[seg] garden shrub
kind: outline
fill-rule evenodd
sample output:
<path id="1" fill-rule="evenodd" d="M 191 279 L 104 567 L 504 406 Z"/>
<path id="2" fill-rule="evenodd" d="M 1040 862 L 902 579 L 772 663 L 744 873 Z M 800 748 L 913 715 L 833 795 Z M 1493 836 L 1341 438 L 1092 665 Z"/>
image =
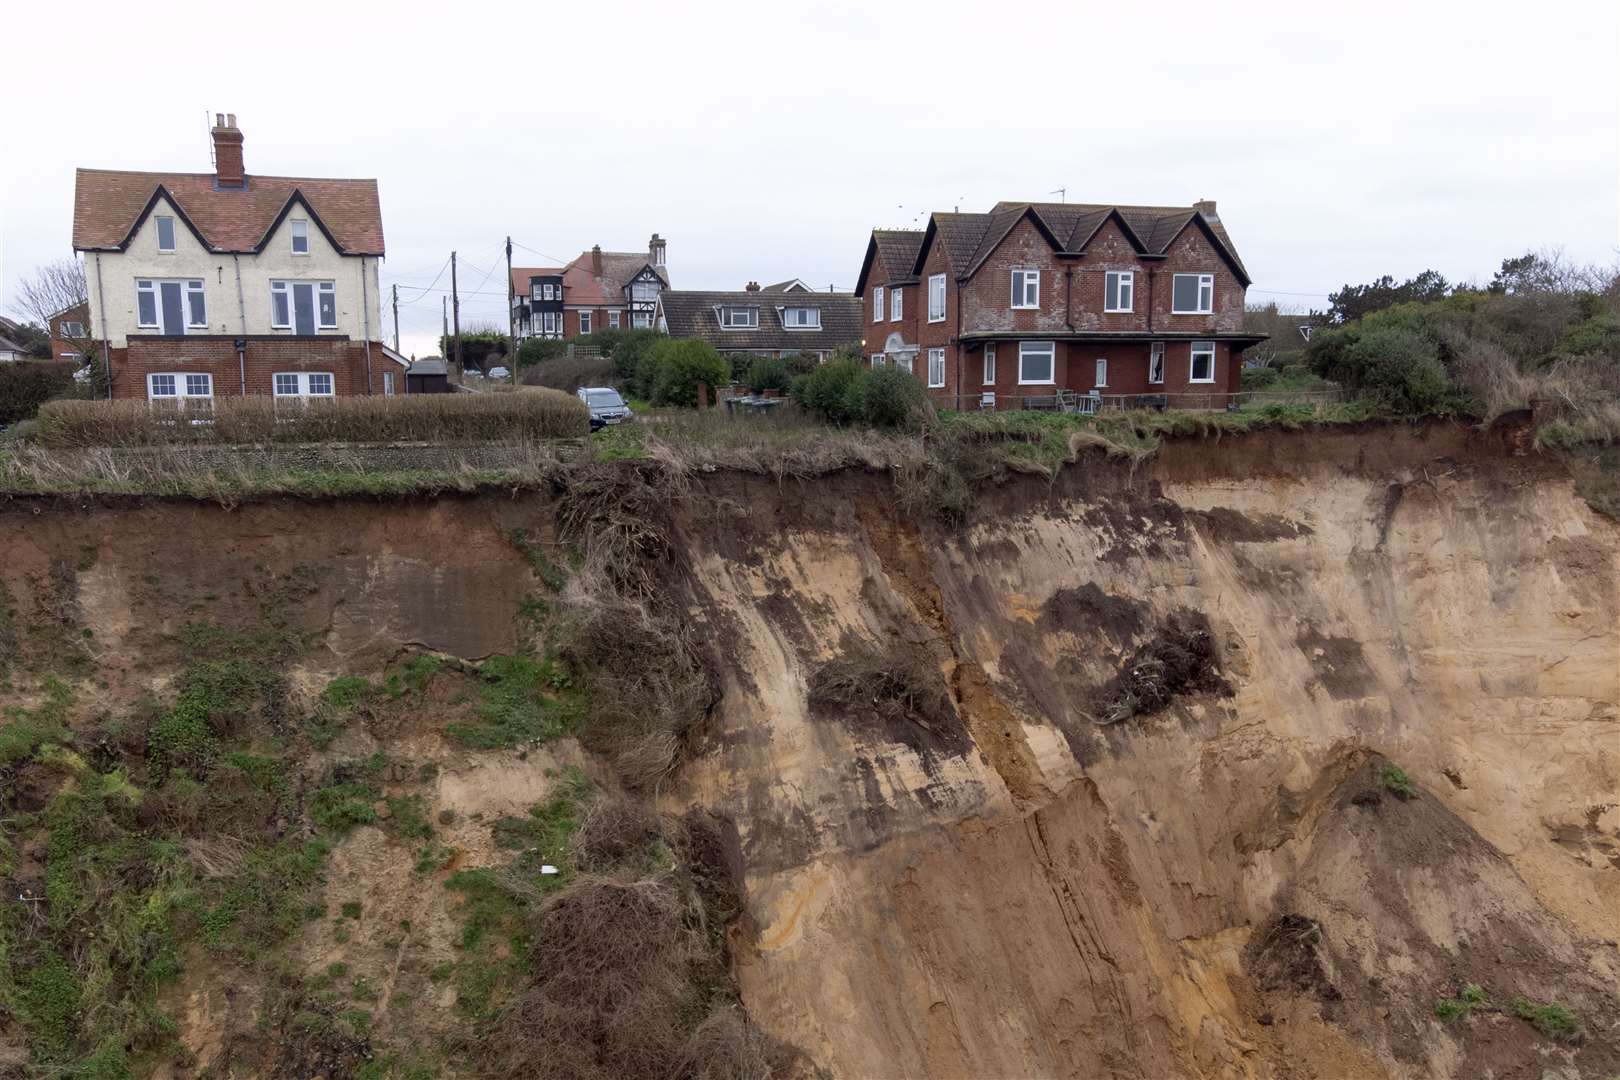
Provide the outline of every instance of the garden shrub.
<path id="1" fill-rule="evenodd" d="M 770 390 L 784 391 L 788 388 L 790 380 L 786 363 L 780 359 L 762 356 L 754 359 L 748 368 L 745 381 L 752 390 L 759 392 Z"/>
<path id="2" fill-rule="evenodd" d="M 72 393 L 75 385 L 72 375 L 75 366 L 69 363 L 27 361 L 0 364 L 0 424 L 8 424 L 32 418 L 44 402 Z"/>
<path id="3" fill-rule="evenodd" d="M 695 339 L 675 340 L 665 339 L 653 344 L 639 363 L 638 380 L 655 404 L 688 407 L 695 407 L 698 402 L 697 388 L 700 383 L 708 386 L 710 403 L 715 400 L 715 389 L 730 382 L 729 363 L 709 343 Z"/>

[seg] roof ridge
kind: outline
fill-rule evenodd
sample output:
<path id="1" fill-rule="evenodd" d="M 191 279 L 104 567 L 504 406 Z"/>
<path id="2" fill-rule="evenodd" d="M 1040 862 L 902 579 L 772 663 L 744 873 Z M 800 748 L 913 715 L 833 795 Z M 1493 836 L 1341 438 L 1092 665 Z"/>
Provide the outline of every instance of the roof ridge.
<path id="1" fill-rule="evenodd" d="M 212 172 L 194 172 L 167 170 L 149 170 L 109 169 L 86 167 L 76 167 L 76 172 L 81 173 L 160 177 L 214 178 L 216 174 Z M 372 177 L 299 176 L 275 174 L 247 173 L 246 177 L 250 180 L 256 178 L 268 180 L 289 181 L 309 181 L 355 183 L 378 183 L 378 178 Z"/>

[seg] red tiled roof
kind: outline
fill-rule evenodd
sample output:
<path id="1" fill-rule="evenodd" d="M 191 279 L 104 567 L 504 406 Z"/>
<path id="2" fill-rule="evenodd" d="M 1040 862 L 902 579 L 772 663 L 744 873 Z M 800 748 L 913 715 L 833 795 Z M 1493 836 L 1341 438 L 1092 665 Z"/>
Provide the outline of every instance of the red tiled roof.
<path id="1" fill-rule="evenodd" d="M 385 250 L 377 181 L 372 179 L 305 178 L 249 175 L 245 189 L 217 189 L 214 174 L 137 172 L 79 168 L 76 175 L 73 240 L 75 250 L 120 250 L 160 185 L 209 246 L 223 252 L 255 252 L 296 191 L 301 196 L 337 247 L 346 254 L 383 255 Z"/>
<path id="2" fill-rule="evenodd" d="M 565 302 L 569 305 L 594 306 L 619 306 L 627 302 L 624 290 L 635 276 L 645 267 L 650 266 L 650 256 L 646 253 L 601 252 L 602 268 L 600 276 L 593 271 L 593 251 L 586 251 L 564 268 Z M 660 267 L 656 271 L 667 287 L 668 281 L 667 274 Z"/>

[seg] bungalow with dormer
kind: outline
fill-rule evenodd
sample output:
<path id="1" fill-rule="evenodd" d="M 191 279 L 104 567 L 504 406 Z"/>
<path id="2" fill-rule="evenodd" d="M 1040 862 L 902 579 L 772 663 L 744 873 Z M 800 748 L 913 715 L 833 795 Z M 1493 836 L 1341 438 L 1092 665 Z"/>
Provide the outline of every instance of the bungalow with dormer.
<path id="1" fill-rule="evenodd" d="M 85 260 L 90 333 L 110 371 L 112 397 L 145 399 L 190 408 L 206 408 L 218 396 L 258 394 L 301 400 L 342 395 L 403 393 L 406 361 L 381 341 L 379 272 L 385 248 L 376 180 L 299 178 L 245 173 L 242 135 L 233 115 L 218 114 L 212 132 L 215 170 L 211 173 L 163 173 L 81 169 L 77 170 L 72 244 Z"/>
<path id="2" fill-rule="evenodd" d="M 657 327 L 674 337 L 704 339 L 722 353 L 784 357 L 807 353 L 824 360 L 841 347 L 857 345 L 861 338 L 861 299 L 852 293 L 812 292 L 805 288 L 773 287 L 770 291 L 751 281 L 743 291 L 668 290 L 660 296 Z"/>

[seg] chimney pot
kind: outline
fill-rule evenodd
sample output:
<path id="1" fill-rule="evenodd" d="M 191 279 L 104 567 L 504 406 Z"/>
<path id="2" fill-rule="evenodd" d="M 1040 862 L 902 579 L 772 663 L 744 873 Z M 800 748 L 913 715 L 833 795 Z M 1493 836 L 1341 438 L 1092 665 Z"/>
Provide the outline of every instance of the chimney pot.
<path id="1" fill-rule="evenodd" d="M 236 126 L 234 114 L 216 114 L 217 123 L 212 132 L 217 185 L 222 188 L 245 188 L 245 170 L 242 145 L 244 137 Z"/>
<path id="2" fill-rule="evenodd" d="M 1199 200 L 1193 204 L 1193 208 L 1202 214 L 1211 221 L 1218 221 L 1217 205 L 1215 200 Z"/>
<path id="3" fill-rule="evenodd" d="M 761 291 L 761 287 L 759 283 L 755 281 L 749 281 L 745 291 L 753 293 Z"/>

